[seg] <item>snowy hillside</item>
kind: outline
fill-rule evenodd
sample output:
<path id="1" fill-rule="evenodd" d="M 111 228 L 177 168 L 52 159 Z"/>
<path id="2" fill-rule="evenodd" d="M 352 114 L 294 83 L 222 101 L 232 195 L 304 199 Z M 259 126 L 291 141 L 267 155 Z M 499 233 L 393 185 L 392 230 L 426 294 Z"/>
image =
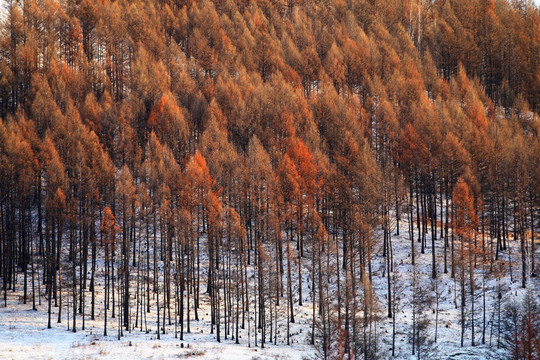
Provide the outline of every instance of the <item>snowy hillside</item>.
<path id="1" fill-rule="evenodd" d="M 103 314 L 98 311 L 95 322 L 86 318 L 85 330 L 78 329 L 76 333 L 71 332 L 69 314 L 64 314 L 61 323 L 54 323 L 52 329 L 47 329 L 46 301 L 44 293 L 38 300 L 37 311 L 31 310 L 31 301 L 23 305 L 21 290 L 7 293 L 7 307 L 0 307 L 0 359 L 28 359 L 30 353 L 32 359 L 64 359 L 83 358 L 87 359 L 116 358 L 162 359 L 177 358 L 216 359 L 313 359 L 321 356 L 319 347 L 310 345 L 312 303 L 308 278 L 304 283 L 304 306 L 298 308 L 296 316 L 297 322 L 291 328 L 291 345 L 286 345 L 285 333 L 281 332 L 277 337 L 278 344 L 266 343 L 264 348 L 260 348 L 260 338 L 255 346 L 253 329 L 240 329 L 239 345 L 231 338 L 216 342 L 215 334 L 210 334 L 209 302 L 206 295 L 202 301 L 199 321 L 192 321 L 190 333 L 185 334 L 184 340 L 178 340 L 178 326 L 166 325 L 164 334 L 157 340 L 155 311 L 148 312 L 146 325 L 127 332 L 123 330 L 122 337 L 118 340 L 118 322 L 112 318 L 108 337 L 103 335 Z M 485 284 L 485 309 L 482 296 L 475 300 L 478 304 L 476 316 L 478 322 L 475 338 L 476 345 L 471 347 L 471 334 L 467 333 L 464 347 L 460 347 L 460 316 L 458 304 L 459 286 L 448 274 L 444 274 L 442 255 L 437 258 L 438 277 L 436 282 L 428 279 L 431 272 L 431 250 L 426 248 L 426 254 L 417 254 L 416 270 L 420 287 L 432 292 L 425 310 L 428 323 L 425 342 L 421 349 L 421 358 L 462 360 L 487 359 L 508 359 L 508 352 L 498 348 L 497 311 L 499 305 L 497 292 L 501 291 L 501 304 L 521 301 L 527 291 L 531 291 L 536 297 L 540 296 L 540 280 L 533 277 L 527 289 L 522 289 L 517 278 L 517 263 L 513 263 L 515 279 L 511 280 L 509 276 L 487 278 Z M 399 292 L 396 316 L 396 343 L 395 356 L 391 356 L 392 344 L 392 319 L 385 317 L 384 311 L 387 301 L 386 261 L 382 255 L 382 248 L 377 249 L 373 264 L 373 285 L 381 315 L 376 325 L 379 341 L 378 357 L 385 359 L 417 359 L 411 352 L 413 281 L 413 267 L 411 263 L 410 242 L 406 236 L 401 235 L 393 237 L 392 244 L 393 248 L 395 289 Z M 514 256 L 516 243 L 511 243 L 510 251 L 504 256 Z M 68 293 L 63 300 L 68 312 L 70 297 Z M 438 254 L 444 253 L 439 239 L 436 243 Z M 103 293 L 98 289 L 97 302 L 103 302 Z M 53 318 L 57 318 L 57 309 L 53 309 Z M 102 285 L 103 278 L 99 278 L 98 286 Z"/>

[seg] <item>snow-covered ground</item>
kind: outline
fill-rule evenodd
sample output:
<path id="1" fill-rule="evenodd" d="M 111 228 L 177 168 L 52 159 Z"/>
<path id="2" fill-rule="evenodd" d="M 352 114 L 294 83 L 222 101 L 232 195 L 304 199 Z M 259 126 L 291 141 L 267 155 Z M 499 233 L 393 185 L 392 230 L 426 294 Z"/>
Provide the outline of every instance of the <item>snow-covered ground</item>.
<path id="1" fill-rule="evenodd" d="M 77 314 L 77 333 L 71 332 L 71 293 L 69 289 L 63 291 L 62 323 L 57 323 L 58 307 L 52 306 L 52 329 L 47 328 L 48 316 L 47 311 L 48 305 L 44 286 L 41 286 L 41 303 L 36 296 L 37 311 L 32 310 L 31 291 L 28 296 L 27 303 L 23 305 L 22 275 L 18 274 L 17 292 L 7 291 L 7 306 L 4 306 L 3 291 L 0 295 L 0 359 L 167 359 L 174 358 L 251 360 L 256 359 L 295 359 L 300 360 L 316 358 L 316 349 L 309 344 L 309 333 L 311 329 L 311 302 L 295 308 L 296 323 L 290 325 L 291 345 L 286 345 L 285 323 L 279 319 L 280 330 L 277 339 L 278 345 L 266 342 L 264 348 L 260 348 L 260 329 L 257 334 L 258 347 L 255 344 L 253 303 L 250 313 L 250 321 L 246 321 L 246 328 L 239 330 L 239 345 L 230 336 L 225 340 L 223 329 L 220 344 L 216 340 L 216 335 L 211 333 L 210 301 L 208 295 L 201 290 L 199 321 L 194 320 L 192 314 L 190 333 L 184 332 L 184 340 L 179 339 L 179 326 L 175 338 L 175 326 L 167 323 L 165 327 L 165 334 L 161 333 L 157 340 L 157 328 L 156 299 L 152 295 L 151 302 L 151 311 L 145 315 L 147 321 L 142 330 L 139 319 L 139 327 L 129 332 L 124 330 L 118 341 L 118 317 L 111 318 L 112 309 L 108 310 L 108 336 L 103 335 L 104 323 L 103 304 L 104 300 L 103 271 L 98 271 L 96 281 L 96 312 L 95 321 L 90 320 L 90 292 L 86 291 L 85 330 L 81 330 L 82 322 L 81 316 Z M 201 254 L 201 264 L 207 264 L 206 254 Z M 98 269 L 103 268 L 104 264 L 102 260 L 98 262 Z M 249 271 L 251 282 L 254 283 L 251 266 Z M 201 267 L 202 275 L 207 270 Z M 280 313 L 286 307 L 281 305 Z M 201 289 L 207 288 L 202 283 Z M 158 267 L 162 270 L 162 262 Z"/>
<path id="2" fill-rule="evenodd" d="M 58 308 L 53 308 L 53 329 L 47 329 L 47 302 L 43 295 L 37 311 L 31 311 L 31 300 L 22 305 L 22 285 L 16 293 L 8 292 L 7 308 L 0 302 L 0 359 L 96 359 L 100 358 L 125 359 L 135 358 L 146 359 L 190 358 L 199 359 L 311 359 L 317 357 L 317 349 L 309 344 L 312 308 L 309 276 L 305 276 L 303 289 L 304 307 L 295 306 L 296 323 L 291 325 L 291 346 L 286 345 L 283 322 L 279 326 L 278 344 L 266 343 L 264 349 L 254 346 L 253 325 L 252 321 L 248 348 L 248 329 L 240 330 L 239 345 L 229 338 L 218 343 L 214 334 L 210 334 L 210 305 L 206 294 L 201 294 L 200 321 L 191 321 L 191 333 L 186 333 L 183 341 L 176 338 L 174 325 L 166 325 L 166 334 L 161 334 L 161 340 L 156 339 L 156 316 L 154 307 L 148 317 L 148 333 L 137 328 L 129 332 L 125 332 L 119 341 L 117 335 L 117 319 L 109 319 L 109 336 L 103 336 L 103 314 L 97 312 L 96 321 L 86 320 L 86 330 L 81 330 L 81 317 L 77 318 L 77 333 L 68 331 L 69 292 L 65 293 L 62 323 L 56 323 Z M 497 332 L 491 321 L 496 307 L 497 289 L 501 289 L 503 303 L 521 299 L 527 290 L 521 288 L 519 246 L 518 242 L 510 241 L 511 252 L 502 254 L 507 268 L 502 277 L 489 276 L 486 281 L 486 321 L 485 344 L 482 345 L 483 310 L 481 290 L 477 290 L 476 313 L 477 319 L 475 337 L 476 346 L 472 347 L 470 329 L 465 330 L 465 347 L 460 346 L 461 334 L 459 300 L 459 287 L 450 276 L 450 262 L 447 275 L 443 273 L 443 255 L 442 240 L 436 240 L 439 298 L 439 318 L 437 330 L 437 341 L 426 347 L 424 356 L 433 359 L 506 359 L 507 355 L 497 347 Z M 396 274 L 403 289 L 400 308 L 396 315 L 396 359 L 417 359 L 411 353 L 410 335 L 412 323 L 412 271 L 409 235 L 403 233 L 399 236 L 392 235 L 392 248 Z M 382 320 L 377 325 L 378 329 L 380 354 L 382 358 L 391 358 L 392 319 L 385 317 L 387 281 L 383 273 L 386 259 L 382 255 L 382 247 L 376 247 L 373 259 L 373 286 L 380 304 Z M 416 252 L 418 278 L 423 287 L 431 291 L 431 241 L 428 236 L 426 254 L 420 254 L 419 243 Z M 434 341 L 436 306 L 435 300 L 426 313 L 429 320 L 428 340 Z M 528 288 L 540 296 L 540 278 L 528 279 Z M 97 292 L 98 310 L 102 309 L 103 289 L 98 280 Z M 482 286 L 481 265 L 477 270 L 477 285 Z M 512 258 L 512 280 L 508 270 L 508 255 Z M 400 226 L 407 230 L 407 223 L 401 222 Z M 252 309 L 251 317 L 255 316 Z"/>
<path id="3" fill-rule="evenodd" d="M 432 302 L 427 312 L 427 318 L 430 322 L 428 329 L 428 343 L 421 358 L 452 360 L 507 359 L 509 355 L 504 350 L 497 347 L 497 335 L 496 318 L 498 290 L 502 291 L 501 306 L 513 301 L 520 303 L 527 291 L 531 290 L 538 299 L 540 299 L 540 279 L 527 277 L 527 289 L 521 288 L 521 257 L 518 241 L 509 240 L 509 250 L 500 253 L 500 257 L 504 262 L 502 276 L 498 277 L 493 273 L 489 273 L 489 263 L 485 267 L 485 306 L 486 312 L 484 345 L 482 340 L 484 300 L 482 296 L 482 267 L 480 257 L 475 272 L 476 293 L 475 308 L 475 346 L 471 346 L 472 340 L 470 326 L 466 327 L 463 347 L 460 346 L 461 339 L 460 288 L 457 268 L 455 281 L 451 278 L 450 249 L 447 249 L 448 273 L 444 273 L 443 241 L 439 238 L 435 241 L 436 254 L 437 284 L 439 296 L 438 313 L 437 339 L 435 343 L 436 308 L 435 283 L 431 280 L 432 264 L 431 237 L 429 233 L 426 237 L 426 247 L 424 255 L 420 253 L 420 243 L 415 240 L 416 270 L 421 286 L 432 295 Z M 396 340 L 396 358 L 405 359 L 418 359 L 411 355 L 412 299 L 412 281 L 413 267 L 411 263 L 411 244 L 407 233 L 399 236 L 392 235 L 394 274 L 399 278 L 398 282 L 403 288 L 400 308 L 396 315 L 396 328 L 398 334 Z M 373 285 L 381 304 L 387 305 L 387 279 L 382 277 L 385 261 L 382 255 L 382 245 L 375 257 Z M 385 317 L 381 326 L 383 334 L 381 338 L 382 358 L 392 358 L 391 351 L 392 319 Z M 400 226 L 406 231 L 409 225 L 404 221 Z M 470 299 L 468 294 L 466 309 L 470 309 Z M 470 314 L 466 314 L 468 321 L 470 321 Z M 415 231 L 415 237 L 419 236 Z"/>
<path id="4" fill-rule="evenodd" d="M 315 357 L 315 349 L 308 345 L 307 333 L 303 340 L 300 332 L 302 327 L 309 328 L 305 323 L 292 328 L 294 333 L 299 333 L 292 338 L 298 342 L 291 346 L 266 344 L 264 349 L 253 347 L 253 338 L 251 347 L 247 347 L 247 340 L 244 334 L 240 340 L 241 344 L 235 344 L 233 340 L 222 340 L 221 344 L 216 342 L 215 335 L 209 333 L 209 317 L 202 307 L 200 322 L 192 321 L 191 333 L 185 334 L 183 342 L 174 336 L 174 326 L 167 326 L 167 334 L 161 334 L 161 340 L 156 339 L 156 324 L 152 323 L 153 331 L 148 333 L 134 330 L 130 333 L 125 332 L 121 340 L 117 340 L 117 328 L 114 323 L 114 318 L 109 324 L 109 336 L 103 336 L 103 321 L 101 317 L 96 321 L 86 320 L 86 330 L 79 330 L 75 333 L 67 330 L 67 318 L 60 325 L 54 321 L 52 329 L 47 329 L 47 311 L 45 302 L 35 311 L 31 311 L 31 304 L 24 305 L 19 302 L 19 294 L 8 293 L 8 308 L 0 307 L 0 359 L 138 359 L 170 359 L 174 358 L 213 359 L 302 359 Z"/>

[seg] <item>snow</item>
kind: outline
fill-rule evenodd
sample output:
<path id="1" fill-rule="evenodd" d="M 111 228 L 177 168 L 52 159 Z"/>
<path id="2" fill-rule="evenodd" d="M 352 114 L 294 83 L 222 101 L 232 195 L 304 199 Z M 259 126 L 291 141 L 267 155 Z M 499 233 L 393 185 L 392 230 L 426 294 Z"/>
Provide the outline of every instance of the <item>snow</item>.
<path id="1" fill-rule="evenodd" d="M 153 332 L 147 333 L 134 330 L 130 333 L 125 332 L 121 340 L 117 340 L 117 332 L 112 320 L 109 326 L 109 336 L 103 336 L 103 321 L 87 321 L 87 330 L 79 330 L 75 333 L 68 331 L 66 318 L 60 325 L 54 322 L 52 329 L 47 329 L 47 315 L 45 303 L 38 307 L 38 311 L 28 310 L 29 305 L 20 304 L 13 294 L 8 294 L 8 308 L 0 308 L 0 359 L 72 359 L 76 358 L 93 359 L 124 359 L 128 358 L 149 359 L 165 359 L 176 358 L 213 359 L 295 359 L 300 360 L 314 357 L 314 349 L 307 345 L 296 344 L 293 346 L 265 344 L 265 349 L 251 347 L 247 347 L 244 339 L 239 340 L 245 344 L 234 344 L 234 340 L 227 340 L 217 343 L 214 335 L 209 334 L 209 329 L 203 315 L 200 322 L 192 322 L 192 334 L 185 334 L 185 340 L 182 341 L 174 337 L 174 328 L 169 326 L 169 333 L 161 335 L 161 340 L 156 340 L 155 327 Z"/>
<path id="2" fill-rule="evenodd" d="M 285 319 L 286 299 L 280 306 L 280 312 L 278 344 L 266 343 L 264 350 L 253 344 L 253 320 L 251 326 L 250 348 L 248 345 L 248 329 L 240 329 L 240 345 L 230 338 L 217 343 L 215 335 L 210 333 L 210 306 L 207 294 L 201 294 L 200 321 L 191 321 L 191 333 L 186 333 L 183 341 L 175 337 L 173 325 L 166 325 L 166 334 L 161 334 L 161 340 L 157 340 L 155 304 L 148 316 L 148 333 L 138 328 L 126 333 L 118 340 L 118 319 L 110 319 L 108 324 L 109 336 L 103 336 L 103 314 L 96 313 L 96 321 L 91 321 L 86 315 L 86 330 L 81 330 L 81 316 L 77 317 L 77 333 L 72 333 L 68 328 L 70 292 L 64 290 L 62 323 L 56 323 L 58 308 L 53 307 L 52 329 L 47 329 L 47 301 L 43 293 L 36 311 L 32 311 L 31 296 L 27 304 L 22 304 L 22 287 L 20 278 L 16 292 L 8 292 L 7 307 L 0 301 L 0 359 L 71 359 L 75 358 L 94 359 L 108 358 L 113 359 L 137 358 L 144 359 L 192 358 L 197 359 L 311 359 L 317 357 L 317 349 L 309 344 L 312 309 L 310 283 L 310 258 L 303 260 L 305 268 L 303 279 L 303 291 L 304 305 L 300 307 L 295 299 L 295 323 L 291 324 L 292 344 L 286 346 Z M 507 268 L 501 278 L 490 276 L 486 279 L 486 335 L 485 344 L 481 345 L 482 325 L 482 297 L 476 301 L 477 324 L 475 335 L 476 346 L 471 346 L 470 329 L 466 329 L 464 347 L 459 346 L 461 333 L 459 299 L 459 285 L 450 276 L 450 260 L 447 274 L 443 274 L 443 254 L 442 241 L 438 238 L 435 242 L 437 256 L 438 284 L 440 293 L 439 306 L 438 340 L 427 347 L 423 358 L 456 360 L 503 359 L 507 357 L 502 349 L 497 349 L 497 329 L 492 329 L 489 322 L 496 308 L 498 287 L 502 291 L 502 304 L 511 301 L 519 301 L 528 289 L 521 289 L 519 247 L 518 241 L 510 240 L 513 275 L 511 279 Z M 412 354 L 410 337 L 412 322 L 411 290 L 413 267 L 411 263 L 411 244 L 407 234 L 396 235 L 392 233 L 392 244 L 394 273 L 403 287 L 403 294 L 400 308 L 396 315 L 396 359 L 417 359 Z M 392 320 L 386 317 L 387 278 L 383 276 L 386 260 L 382 255 L 382 245 L 378 245 L 373 254 L 373 285 L 381 310 L 382 319 L 377 325 L 381 358 L 391 358 Z M 425 254 L 420 254 L 419 243 L 415 241 L 418 278 L 424 288 L 431 289 L 431 239 L 427 234 Z M 429 320 L 428 340 L 433 341 L 435 330 L 435 301 L 426 314 Z M 102 277 L 98 277 L 96 289 L 97 299 L 96 309 L 102 311 L 103 293 Z M 536 294 L 540 294 L 540 278 L 529 278 L 527 286 Z M 480 265 L 476 270 L 478 286 L 482 286 Z M 86 292 L 87 314 L 90 307 L 90 293 Z M 403 220 L 400 224 L 400 229 L 409 229 Z M 508 252 L 504 252 L 504 258 L 508 266 Z M 255 317 L 252 306 L 250 317 Z M 298 285 L 296 276 L 292 283 Z"/>
<path id="3" fill-rule="evenodd" d="M 148 330 L 137 328 L 129 332 L 123 330 L 123 334 L 118 341 L 118 317 L 111 319 L 112 309 L 108 311 L 108 336 L 103 335 L 104 269 L 103 260 L 98 260 L 96 279 L 96 321 L 89 320 L 91 291 L 86 291 L 85 330 L 81 330 L 82 321 L 81 316 L 77 314 L 77 333 L 70 332 L 71 318 L 71 289 L 64 289 L 63 294 L 62 323 L 57 323 L 58 307 L 52 307 L 52 328 L 47 330 L 47 298 L 45 292 L 45 286 L 41 286 L 41 304 L 36 297 L 36 311 L 32 310 L 31 291 L 26 304 L 23 304 L 22 283 L 22 275 L 18 274 L 19 278 L 16 292 L 7 291 L 7 308 L 3 300 L 4 292 L 0 291 L 0 359 L 72 359 L 76 358 L 93 359 L 123 359 L 127 358 L 150 359 L 188 358 L 201 359 L 232 359 L 236 360 L 249 359 L 284 359 L 299 360 L 315 358 L 315 348 L 309 344 L 309 334 L 311 323 L 311 306 L 295 307 L 296 323 L 290 326 L 292 345 L 286 346 L 285 324 L 280 320 L 280 332 L 277 345 L 266 342 L 264 348 L 260 348 L 260 330 L 258 334 L 258 348 L 254 344 L 253 319 L 255 315 L 252 302 L 250 312 L 251 318 L 249 344 L 248 348 L 248 327 L 239 331 L 239 344 L 230 338 L 225 340 L 223 329 L 221 343 L 216 342 L 216 335 L 210 333 L 210 301 L 208 295 L 204 293 L 205 284 L 201 282 L 199 321 L 191 319 L 191 333 L 184 332 L 184 340 L 175 337 L 174 324 L 165 326 L 165 334 L 160 334 L 161 339 L 157 340 L 157 329 L 156 298 L 151 299 L 151 312 L 146 314 Z M 163 263 L 159 262 L 158 267 L 161 272 L 160 281 L 163 281 Z M 201 264 L 208 264 L 206 254 L 201 254 Z M 247 270 L 252 283 L 256 281 L 250 275 L 254 272 L 252 267 Z M 201 267 L 201 281 L 203 282 L 206 269 Z M 163 293 L 159 294 L 163 303 Z M 282 305 L 281 310 L 287 307 Z"/>
<path id="4" fill-rule="evenodd" d="M 527 289 L 521 288 L 521 270 L 519 241 L 509 240 L 509 248 L 512 258 L 512 280 L 508 268 L 508 251 L 504 252 L 501 257 L 506 260 L 504 276 L 498 278 L 489 273 L 489 265 L 486 266 L 486 327 L 485 344 L 481 344 L 482 338 L 482 299 L 481 295 L 482 277 L 482 266 L 478 265 L 476 271 L 477 299 L 475 303 L 476 326 L 475 337 L 475 347 L 471 346 L 470 327 L 465 330 L 465 347 L 460 346 L 461 329 L 459 300 L 460 294 L 459 279 L 453 280 L 450 275 L 450 252 L 448 248 L 448 274 L 443 274 L 443 241 L 437 237 L 435 241 L 436 255 L 436 263 L 440 292 L 437 343 L 430 343 L 426 358 L 461 360 L 492 359 L 507 359 L 508 355 L 501 349 L 497 349 L 497 332 L 495 326 L 491 334 L 490 319 L 496 310 L 497 296 L 497 289 L 500 284 L 502 296 L 502 306 L 508 302 L 521 300 L 529 289 L 540 297 L 540 279 L 527 277 Z M 411 288 L 412 280 L 411 244 L 406 233 L 399 236 L 392 234 L 392 244 L 394 260 L 394 274 L 398 274 L 401 283 L 405 285 L 405 289 L 400 312 L 396 316 L 396 326 L 398 334 L 396 341 L 396 359 L 417 359 L 411 355 L 411 344 L 409 340 L 412 324 L 412 306 L 410 300 L 413 296 Z M 415 240 L 416 271 L 420 274 L 419 279 L 423 286 L 430 291 L 432 286 L 431 273 L 432 256 L 430 234 L 426 234 L 426 247 L 424 255 L 420 253 L 420 244 Z M 382 305 L 386 306 L 387 282 L 382 276 L 385 258 L 381 257 L 383 245 L 376 253 L 380 256 L 375 262 L 374 270 L 376 274 L 373 285 Z M 382 339 L 383 357 L 391 358 L 392 319 L 384 318 L 381 328 L 384 335 Z M 429 340 L 434 341 L 435 325 L 435 301 L 429 309 L 428 318 L 431 322 L 429 326 Z M 399 225 L 404 230 L 408 229 L 408 224 L 404 222 Z M 471 299 L 467 298 L 467 309 Z M 418 236 L 415 228 L 415 236 Z"/>

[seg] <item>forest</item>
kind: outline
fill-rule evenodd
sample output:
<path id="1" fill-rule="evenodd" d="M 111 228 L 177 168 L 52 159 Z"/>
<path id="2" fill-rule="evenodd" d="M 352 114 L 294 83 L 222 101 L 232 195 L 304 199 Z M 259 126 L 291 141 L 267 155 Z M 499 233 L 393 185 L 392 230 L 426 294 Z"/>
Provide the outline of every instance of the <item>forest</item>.
<path id="1" fill-rule="evenodd" d="M 531 0 L 11 0 L 4 2 L 0 28 L 0 314 L 15 293 L 27 309 L 45 309 L 47 328 L 66 325 L 73 332 L 84 330 L 90 321 L 99 322 L 99 333 L 120 339 L 132 330 L 184 338 L 204 312 L 215 342 L 230 340 L 247 347 L 292 346 L 292 328 L 309 304 L 305 337 L 322 359 L 373 359 L 400 356 L 427 357 L 445 316 L 438 308 L 443 280 L 453 285 L 451 303 L 459 317 L 444 320 L 456 327 L 460 347 L 486 346 L 509 359 L 540 359 L 540 14 Z M 405 320 L 397 315 L 409 311 L 406 335 L 396 331 Z M 524 296 L 518 301 L 505 301 L 518 287 Z M 406 349 L 397 354 L 395 342 L 406 337 Z M 377 331 L 383 322 L 390 324 L 388 334 Z M 406 282 L 398 269 L 407 264 Z"/>

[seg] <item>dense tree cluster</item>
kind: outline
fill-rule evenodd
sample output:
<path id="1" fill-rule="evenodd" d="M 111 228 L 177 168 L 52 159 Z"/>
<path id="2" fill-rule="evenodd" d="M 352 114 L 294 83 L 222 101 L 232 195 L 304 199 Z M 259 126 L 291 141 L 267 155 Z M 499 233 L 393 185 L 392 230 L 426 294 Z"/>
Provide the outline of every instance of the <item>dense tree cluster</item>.
<path id="1" fill-rule="evenodd" d="M 298 307 L 308 299 L 313 303 L 312 342 L 319 337 L 323 356 L 374 358 L 377 352 L 376 323 L 381 315 L 395 316 L 401 294 L 393 272 L 392 235 L 408 233 L 412 266 L 418 253 L 432 253 L 431 277 L 452 276 L 458 285 L 463 342 L 486 342 L 485 280 L 518 270 L 523 288 L 539 273 L 535 249 L 540 223 L 540 14 L 529 1 L 475 0 L 348 0 L 158 1 L 136 0 L 23 0 L 9 1 L 0 32 L 0 276 L 4 302 L 8 292 L 22 286 L 25 300 L 36 306 L 37 294 L 46 293 L 51 327 L 52 305 L 70 314 L 73 332 L 103 308 L 105 334 L 113 317 L 119 330 L 147 327 L 146 312 L 156 312 L 158 335 L 173 323 L 181 338 L 198 314 L 201 297 L 209 297 L 213 330 L 218 338 L 238 338 L 239 328 L 252 327 L 257 346 L 277 341 L 278 331 L 288 332 Z M 388 296 L 385 312 L 374 295 L 372 261 L 380 248 L 384 257 Z M 412 349 L 421 352 L 425 293 L 413 284 L 413 302 L 419 321 L 413 326 Z M 105 304 L 96 300 L 97 277 L 103 278 Z M 525 357 L 540 350 L 535 344 L 518 350 Z M 511 254 L 509 243 L 519 243 L 519 254 Z M 436 244 L 442 243 L 443 254 L 436 253 Z M 484 308 L 474 308 L 482 296 Z"/>

